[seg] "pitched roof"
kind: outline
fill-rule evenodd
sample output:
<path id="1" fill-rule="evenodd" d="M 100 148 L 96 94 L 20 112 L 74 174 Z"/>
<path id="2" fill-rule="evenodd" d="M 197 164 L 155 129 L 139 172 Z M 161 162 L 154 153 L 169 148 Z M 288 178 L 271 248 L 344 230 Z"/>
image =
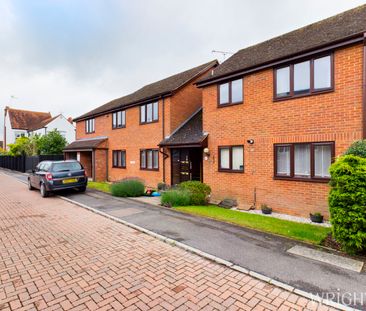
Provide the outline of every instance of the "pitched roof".
<path id="1" fill-rule="evenodd" d="M 79 150 L 92 149 L 96 149 L 100 144 L 108 139 L 107 137 L 103 136 L 102 137 L 98 137 L 86 139 L 83 139 L 77 140 L 71 143 L 64 148 L 64 151 Z"/>
<path id="2" fill-rule="evenodd" d="M 172 133 L 170 137 L 165 139 L 161 142 L 160 142 L 159 146 L 166 146 L 189 145 L 202 145 L 202 144 L 207 136 L 203 131 L 202 122 L 202 108 L 196 112 L 177 129 Z"/>
<path id="3" fill-rule="evenodd" d="M 30 130 L 38 126 L 44 122 L 45 120 L 50 119 L 52 118 L 50 113 L 48 112 L 40 112 L 24 110 L 10 108 L 6 107 L 9 117 L 12 129 L 15 129 Z"/>
<path id="4" fill-rule="evenodd" d="M 28 130 L 30 131 L 34 131 L 40 129 L 44 127 L 60 116 L 60 115 L 60 114 L 53 117 L 45 119 L 38 123 L 39 124 L 34 124 L 34 126 L 29 128 Z"/>
<path id="5" fill-rule="evenodd" d="M 223 77 L 226 75 L 250 69 L 292 56 L 323 47 L 327 45 L 357 36 L 361 38 L 363 33 L 366 32 L 366 4 L 355 8 L 323 20 L 282 35 L 252 46 L 240 50 L 215 69 L 213 75 L 206 76 L 197 83 L 199 84 Z"/>
<path id="6" fill-rule="evenodd" d="M 131 105 L 136 105 L 145 101 L 154 99 L 163 95 L 168 96 L 206 71 L 214 67 L 219 63 L 215 60 L 174 75 L 159 81 L 149 84 L 130 94 L 111 101 L 74 119 L 76 121 L 89 117 L 90 117 Z"/>

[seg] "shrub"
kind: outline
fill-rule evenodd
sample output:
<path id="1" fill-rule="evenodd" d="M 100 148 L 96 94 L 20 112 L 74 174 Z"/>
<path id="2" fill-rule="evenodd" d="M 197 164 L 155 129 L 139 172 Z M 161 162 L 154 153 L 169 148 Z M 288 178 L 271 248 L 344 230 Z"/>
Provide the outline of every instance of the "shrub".
<path id="1" fill-rule="evenodd" d="M 208 197 L 211 192 L 211 190 L 210 186 L 198 181 L 188 181 L 181 183 L 179 186 L 180 189 L 190 192 L 191 196 L 191 205 L 204 205 L 208 203 Z"/>
<path id="2" fill-rule="evenodd" d="M 366 159 L 352 155 L 345 155 L 332 164 L 330 169 L 331 179 L 331 188 L 328 200 L 330 208 L 331 222 L 333 226 L 333 236 L 341 245 L 343 250 L 349 253 L 355 253 L 361 251 L 366 250 Z"/>
<path id="3" fill-rule="evenodd" d="M 135 180 L 127 180 L 120 182 L 116 183 L 111 186 L 111 192 L 113 196 L 122 197 L 136 197 L 144 195 L 145 189 L 144 185 L 141 181 Z"/>
<path id="4" fill-rule="evenodd" d="M 366 140 L 361 140 L 354 142 L 347 150 L 344 154 L 347 155 L 353 155 L 358 156 L 364 158 L 366 158 Z"/>
<path id="5" fill-rule="evenodd" d="M 184 190 L 179 190 L 175 189 L 177 190 L 170 190 L 163 193 L 161 199 L 161 204 L 167 206 L 187 206 L 191 204 L 191 196 L 189 192 Z"/>

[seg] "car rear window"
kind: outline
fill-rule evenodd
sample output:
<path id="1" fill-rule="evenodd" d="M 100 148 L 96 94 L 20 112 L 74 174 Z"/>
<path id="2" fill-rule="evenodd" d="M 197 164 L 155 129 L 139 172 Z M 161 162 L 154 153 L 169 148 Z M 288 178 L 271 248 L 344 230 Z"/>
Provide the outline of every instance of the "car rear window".
<path id="1" fill-rule="evenodd" d="M 55 172 L 68 171 L 81 170 L 82 168 L 80 164 L 81 163 L 75 162 L 65 162 L 63 163 L 55 163 L 53 166 L 52 171 Z"/>

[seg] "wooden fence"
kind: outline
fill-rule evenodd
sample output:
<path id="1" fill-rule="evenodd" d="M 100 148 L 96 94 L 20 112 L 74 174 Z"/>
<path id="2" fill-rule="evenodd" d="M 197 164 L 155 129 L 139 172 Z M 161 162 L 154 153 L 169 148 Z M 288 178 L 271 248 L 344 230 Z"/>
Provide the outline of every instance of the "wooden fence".
<path id="1" fill-rule="evenodd" d="M 2 168 L 23 172 L 31 171 L 33 169 L 37 166 L 39 162 L 47 160 L 55 161 L 60 160 L 64 160 L 64 156 L 62 154 L 60 155 L 50 155 L 28 156 L 0 156 L 0 168 Z"/>

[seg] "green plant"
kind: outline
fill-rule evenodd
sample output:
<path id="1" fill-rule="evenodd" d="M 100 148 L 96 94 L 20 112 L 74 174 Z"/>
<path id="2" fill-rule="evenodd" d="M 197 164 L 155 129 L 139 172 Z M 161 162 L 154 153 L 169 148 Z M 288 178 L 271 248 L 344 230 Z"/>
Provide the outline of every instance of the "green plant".
<path id="1" fill-rule="evenodd" d="M 158 191 L 166 190 L 167 188 L 167 187 L 166 183 L 162 182 L 159 182 L 157 186 Z"/>
<path id="2" fill-rule="evenodd" d="M 8 155 L 15 156 L 19 156 L 23 155 L 32 156 L 36 155 L 39 153 L 38 148 L 39 141 L 39 137 L 38 135 L 34 135 L 30 137 L 28 137 L 22 136 L 17 138 L 14 144 L 9 144 L 9 150 Z"/>
<path id="3" fill-rule="evenodd" d="M 141 181 L 131 179 L 112 184 L 112 185 L 110 189 L 113 196 L 122 197 L 136 197 L 144 195 L 145 190 L 145 186 L 144 185 Z"/>
<path id="4" fill-rule="evenodd" d="M 360 141 L 355 141 L 347 150 L 344 154 L 345 155 L 353 155 L 358 156 L 364 158 L 366 158 L 366 140 L 358 140 Z"/>
<path id="5" fill-rule="evenodd" d="M 186 190 L 174 189 L 175 190 L 170 190 L 163 193 L 161 199 L 161 204 L 165 206 L 187 206 L 191 204 L 191 194 L 187 191 Z"/>
<path id="6" fill-rule="evenodd" d="M 361 251 L 366 250 L 366 159 L 352 155 L 345 155 L 340 158 L 330 166 L 331 181 L 330 182 L 331 188 L 328 200 L 330 208 L 331 222 L 333 226 L 333 237 L 341 244 L 342 249 L 350 253 L 355 253 Z"/>
<path id="7" fill-rule="evenodd" d="M 67 143 L 66 139 L 55 129 L 46 134 L 40 137 L 39 136 L 38 145 L 38 152 L 43 155 L 60 154 L 62 154 L 64 148 L 66 147 Z"/>
<path id="8" fill-rule="evenodd" d="M 188 191 L 191 195 L 191 205 L 204 205 L 208 203 L 208 197 L 211 192 L 211 190 L 210 186 L 199 181 L 188 181 L 181 183 L 179 186 L 180 189 Z"/>

